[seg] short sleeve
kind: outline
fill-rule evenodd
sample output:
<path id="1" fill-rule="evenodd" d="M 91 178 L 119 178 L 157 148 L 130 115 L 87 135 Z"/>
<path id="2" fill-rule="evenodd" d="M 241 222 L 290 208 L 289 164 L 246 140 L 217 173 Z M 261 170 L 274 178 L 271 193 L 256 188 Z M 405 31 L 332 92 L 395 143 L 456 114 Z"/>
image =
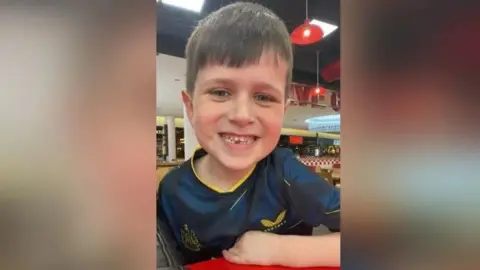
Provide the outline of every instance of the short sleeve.
<path id="1" fill-rule="evenodd" d="M 295 157 L 291 151 L 289 151 L 283 155 L 283 179 L 287 193 L 289 203 L 296 216 L 302 219 L 307 224 L 314 227 L 324 225 L 332 230 L 340 231 L 340 190 L 333 186 L 302 163 Z"/>

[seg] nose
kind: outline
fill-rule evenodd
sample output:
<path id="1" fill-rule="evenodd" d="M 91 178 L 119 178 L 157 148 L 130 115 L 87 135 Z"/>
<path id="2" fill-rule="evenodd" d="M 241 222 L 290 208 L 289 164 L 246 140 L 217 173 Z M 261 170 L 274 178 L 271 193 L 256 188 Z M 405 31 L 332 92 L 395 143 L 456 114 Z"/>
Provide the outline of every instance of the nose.
<path id="1" fill-rule="evenodd" d="M 232 123 L 240 127 L 244 127 L 249 125 L 254 122 L 254 110 L 252 102 L 250 102 L 249 98 L 245 96 L 246 97 L 237 96 L 232 103 L 228 116 L 228 120 Z"/>

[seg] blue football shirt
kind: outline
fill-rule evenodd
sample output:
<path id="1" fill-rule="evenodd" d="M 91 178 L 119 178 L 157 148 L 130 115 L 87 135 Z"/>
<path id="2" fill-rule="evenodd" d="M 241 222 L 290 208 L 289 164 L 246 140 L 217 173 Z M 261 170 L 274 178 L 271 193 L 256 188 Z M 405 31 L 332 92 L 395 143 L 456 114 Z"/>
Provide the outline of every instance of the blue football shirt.
<path id="1" fill-rule="evenodd" d="M 159 216 L 170 228 L 187 263 L 192 263 L 221 256 L 221 251 L 232 247 L 238 238 L 247 231 L 261 231 L 279 234 L 300 235 L 311 235 L 313 227 L 323 224 L 332 230 L 339 231 L 340 227 L 340 191 L 331 185 L 300 162 L 289 149 L 278 148 L 257 164 L 255 168 L 230 191 L 224 192 L 205 184 L 198 176 L 193 165 L 196 160 L 207 154 L 203 149 L 197 150 L 191 159 L 167 174 L 161 182 L 158 193 L 157 206 L 157 212 Z"/>

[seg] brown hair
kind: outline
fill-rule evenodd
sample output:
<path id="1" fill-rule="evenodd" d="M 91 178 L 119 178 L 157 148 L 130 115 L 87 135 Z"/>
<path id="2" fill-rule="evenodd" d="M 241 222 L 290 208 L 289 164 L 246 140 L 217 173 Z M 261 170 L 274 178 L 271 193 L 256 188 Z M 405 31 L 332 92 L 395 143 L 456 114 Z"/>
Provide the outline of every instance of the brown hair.
<path id="1" fill-rule="evenodd" d="M 280 58 L 288 63 L 289 67 L 286 79 L 286 88 L 288 89 L 292 79 L 293 57 L 292 46 L 287 28 L 281 19 L 270 10 L 258 4 L 238 2 L 225 6 L 210 14 L 200 22 L 191 35 L 186 46 L 186 59 L 187 63 L 186 82 L 186 90 L 191 94 L 194 90 L 196 78 L 199 70 L 209 64 L 219 64 L 231 67 L 240 67 L 244 65 L 257 63 L 265 50 L 269 50 L 277 54 Z"/>

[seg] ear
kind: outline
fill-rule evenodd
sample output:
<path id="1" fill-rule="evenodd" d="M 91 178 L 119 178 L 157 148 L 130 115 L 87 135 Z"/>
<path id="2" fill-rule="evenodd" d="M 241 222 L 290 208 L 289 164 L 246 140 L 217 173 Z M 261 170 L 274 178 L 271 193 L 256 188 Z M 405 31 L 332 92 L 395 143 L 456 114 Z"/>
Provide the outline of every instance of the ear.
<path id="1" fill-rule="evenodd" d="M 286 114 L 288 108 L 291 102 L 291 99 L 289 98 L 287 98 L 285 104 L 284 110 L 284 114 Z"/>
<path id="2" fill-rule="evenodd" d="M 193 101 L 191 97 L 186 91 L 182 91 L 181 93 L 182 97 L 183 104 L 184 104 L 188 119 L 190 123 L 192 123 L 193 113 Z"/>

